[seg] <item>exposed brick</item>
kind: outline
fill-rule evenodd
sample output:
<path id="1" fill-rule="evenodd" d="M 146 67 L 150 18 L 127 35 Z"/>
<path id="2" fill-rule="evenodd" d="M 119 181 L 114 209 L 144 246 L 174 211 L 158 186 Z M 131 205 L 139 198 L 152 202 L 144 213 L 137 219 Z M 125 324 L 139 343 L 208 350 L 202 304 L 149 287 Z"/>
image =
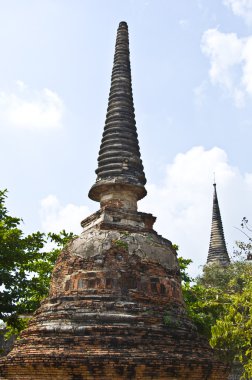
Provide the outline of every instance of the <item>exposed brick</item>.
<path id="1" fill-rule="evenodd" d="M 3 378 L 23 380 L 60 379 L 193 379 L 226 379 L 228 371 L 225 365 L 217 360 L 205 339 L 199 336 L 195 328 L 186 315 L 182 296 L 177 258 L 170 242 L 159 236 L 154 232 L 143 232 L 140 227 L 132 233 L 132 227 L 127 231 L 104 229 L 104 225 L 98 223 L 86 230 L 60 254 L 53 273 L 49 298 L 44 300 L 11 352 L 2 363 L 1 371 Z M 163 317 L 168 314 L 171 325 L 165 325 Z"/>

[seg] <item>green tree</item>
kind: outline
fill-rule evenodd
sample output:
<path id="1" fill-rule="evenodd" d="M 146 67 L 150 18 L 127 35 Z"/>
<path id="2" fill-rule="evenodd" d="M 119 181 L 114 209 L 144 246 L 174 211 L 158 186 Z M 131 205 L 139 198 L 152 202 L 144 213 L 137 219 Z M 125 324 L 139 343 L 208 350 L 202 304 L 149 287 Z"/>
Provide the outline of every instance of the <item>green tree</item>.
<path id="1" fill-rule="evenodd" d="M 242 291 L 231 295 L 230 300 L 225 309 L 225 313 L 223 314 L 222 318 L 217 320 L 216 323 L 212 328 L 212 336 L 210 342 L 212 346 L 218 348 L 231 362 L 235 362 L 239 361 L 243 365 L 244 370 L 242 378 L 245 379 L 251 379 L 252 375 L 252 283 L 250 282 L 245 285 Z"/>
<path id="2" fill-rule="evenodd" d="M 211 331 L 212 327 L 216 322 L 219 317 L 224 313 L 224 309 L 225 305 L 228 301 L 228 298 L 226 294 L 221 292 L 218 288 L 205 288 L 204 286 L 197 284 L 192 285 L 188 284 L 182 287 L 182 288 L 187 310 L 189 316 L 194 322 L 198 329 L 199 333 L 204 334 L 209 340 L 211 337 Z"/>
<path id="3" fill-rule="evenodd" d="M 246 241 L 237 241 L 236 243 L 237 249 L 234 251 L 235 257 L 239 257 L 242 260 L 246 259 L 248 260 L 252 260 L 252 228 L 249 223 L 248 219 L 244 216 L 241 223 L 241 228 L 236 228 L 246 237 Z"/>
<path id="4" fill-rule="evenodd" d="M 243 368 L 243 379 L 250 379 L 252 376 L 252 263 L 246 260 L 247 255 L 239 255 L 239 260 L 231 263 L 228 267 L 223 268 L 217 264 L 212 264 L 204 268 L 203 274 L 193 281 L 182 282 L 182 287 L 185 301 L 188 313 L 200 332 L 208 338 L 212 347 L 215 347 L 223 358 L 231 363 L 235 363 L 240 362 Z M 186 272 L 186 267 L 182 269 Z"/>
<path id="5" fill-rule="evenodd" d="M 51 273 L 55 262 L 60 251 L 65 244 L 74 237 L 72 233 L 67 233 L 64 231 L 58 234 L 49 233 L 49 234 L 38 232 L 25 236 L 21 228 L 22 220 L 21 218 L 10 216 L 5 203 L 8 191 L 4 190 L 0 192 L 0 319 L 18 330 L 24 328 L 25 322 L 18 317 L 22 314 L 27 314 L 31 313 L 38 307 L 41 300 L 48 295 Z M 46 246 L 48 242 L 54 242 L 54 248 L 50 250 L 46 250 Z"/>
<path id="6" fill-rule="evenodd" d="M 182 257 L 178 257 L 178 261 L 180 269 L 180 273 L 182 282 L 182 284 L 190 284 L 192 280 L 193 279 L 189 276 L 187 271 L 188 267 L 192 262 L 192 260 L 190 259 L 185 259 Z M 178 248 L 178 246 L 174 245 L 174 248 L 175 246 L 177 250 Z"/>
<path id="7" fill-rule="evenodd" d="M 207 288 L 214 288 L 219 289 L 220 292 L 224 292 L 229 294 L 233 294 L 242 291 L 246 283 L 248 278 L 250 278 L 252 273 L 251 271 L 252 267 L 249 262 L 245 261 L 234 261 L 228 267 L 223 267 L 217 264 L 212 264 L 204 267 L 203 275 L 196 278 L 197 283 Z"/>
<path id="8" fill-rule="evenodd" d="M 226 297 L 226 301 L 223 305 L 223 310 L 211 328 L 211 335 L 210 344 L 219 350 L 224 357 L 232 363 L 239 362 L 243 367 L 243 379 L 250 379 L 252 376 L 252 266 L 250 262 L 242 261 L 233 263 L 227 268 L 217 268 L 214 272 L 218 272 L 218 277 L 220 278 L 219 285 L 221 285 L 221 290 Z M 227 280 L 225 285 L 221 278 L 221 272 L 223 279 Z M 208 277 L 208 284 L 210 282 Z"/>

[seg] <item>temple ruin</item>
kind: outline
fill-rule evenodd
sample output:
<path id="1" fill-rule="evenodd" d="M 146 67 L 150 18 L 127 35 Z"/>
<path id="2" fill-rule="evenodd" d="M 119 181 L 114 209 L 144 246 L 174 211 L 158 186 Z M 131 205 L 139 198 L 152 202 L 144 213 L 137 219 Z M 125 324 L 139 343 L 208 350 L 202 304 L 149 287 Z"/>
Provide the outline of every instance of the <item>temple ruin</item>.
<path id="1" fill-rule="evenodd" d="M 215 355 L 205 338 L 201 337 L 187 315 L 182 295 L 180 272 L 176 253 L 170 241 L 157 234 L 153 229 L 155 218 L 150 214 L 137 211 L 137 202 L 146 195 L 144 170 L 140 155 L 134 112 L 129 54 L 128 29 L 126 22 L 121 22 L 118 28 L 107 115 L 98 159 L 97 178 L 89 193 L 90 198 L 100 203 L 100 210 L 82 221 L 83 232 L 62 251 L 57 260 L 52 276 L 49 296 L 43 301 L 12 350 L 0 364 L 1 379 L 16 380 L 91 380 L 120 379 L 227 380 L 228 368 Z"/>

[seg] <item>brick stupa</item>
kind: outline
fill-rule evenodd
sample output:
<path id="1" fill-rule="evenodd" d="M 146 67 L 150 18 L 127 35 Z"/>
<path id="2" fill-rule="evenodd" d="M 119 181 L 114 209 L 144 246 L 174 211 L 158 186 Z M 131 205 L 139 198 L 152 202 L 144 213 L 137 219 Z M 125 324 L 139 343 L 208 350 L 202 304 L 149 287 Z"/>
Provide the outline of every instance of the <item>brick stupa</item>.
<path id="1" fill-rule="evenodd" d="M 14 380 L 57 380 L 150 379 L 223 380 L 227 378 L 227 369 L 215 356 L 205 339 L 200 336 L 186 314 L 184 302 L 182 297 L 180 273 L 176 253 L 170 241 L 158 235 L 153 229 L 155 219 L 152 215 L 137 211 L 137 201 L 146 195 L 145 185 L 146 181 L 141 160 L 136 129 L 132 94 L 127 23 L 121 22 L 118 29 L 107 116 L 98 160 L 97 179 L 88 196 L 101 204 L 100 210 L 82 222 L 83 232 L 64 249 L 57 260 L 52 276 L 50 291 L 48 298 L 44 300 L 13 349 L 2 363 L 1 369 L 2 379 Z"/>

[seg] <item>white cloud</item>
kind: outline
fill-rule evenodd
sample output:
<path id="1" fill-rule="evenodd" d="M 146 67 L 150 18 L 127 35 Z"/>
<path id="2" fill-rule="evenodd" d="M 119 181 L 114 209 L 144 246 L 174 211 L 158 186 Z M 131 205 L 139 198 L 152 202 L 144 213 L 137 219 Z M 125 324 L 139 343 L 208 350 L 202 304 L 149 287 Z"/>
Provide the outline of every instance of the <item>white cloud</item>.
<path id="1" fill-rule="evenodd" d="M 245 181 L 248 186 L 252 192 L 252 173 L 246 173 L 245 176 Z"/>
<path id="2" fill-rule="evenodd" d="M 20 91 L 24 91 L 27 87 L 23 81 L 19 80 L 17 80 L 16 83 L 17 86 Z"/>
<path id="3" fill-rule="evenodd" d="M 239 226 L 241 219 L 245 214 L 250 219 L 248 214 L 251 195 L 252 179 L 252 172 L 242 175 L 237 168 L 233 167 L 229 164 L 227 155 L 222 149 L 215 147 L 209 150 L 199 146 L 177 155 L 172 164 L 167 165 L 165 180 L 162 185 L 151 184 L 147 186 L 148 196 L 140 202 L 141 210 L 152 213 L 158 218 L 154 227 L 156 231 L 180 246 L 179 255 L 192 259 L 194 263 L 191 268 L 191 274 L 196 276 L 199 272 L 199 266 L 205 264 L 208 251 L 212 213 L 213 177 L 215 171 L 218 195 L 228 250 L 232 254 L 235 240 L 242 238 L 233 226 Z"/>
<path id="4" fill-rule="evenodd" d="M 207 81 L 203 81 L 201 84 L 193 89 L 194 98 L 194 102 L 196 106 L 200 107 L 204 104 L 206 99 Z"/>
<path id="5" fill-rule="evenodd" d="M 232 97 L 236 106 L 241 107 L 245 105 L 246 97 L 248 96 L 252 96 L 252 36 L 245 38 L 240 38 L 234 33 L 223 33 L 216 29 L 208 29 L 203 35 L 201 45 L 202 52 L 210 59 L 210 67 L 209 74 L 212 84 L 221 86 L 225 90 L 228 95 Z"/>
<path id="6" fill-rule="evenodd" d="M 243 84 L 249 94 L 252 95 L 252 37 L 251 37 L 248 39 L 247 40 L 243 50 L 243 54 L 244 64 L 242 82 Z"/>
<path id="7" fill-rule="evenodd" d="M 0 118 L 2 125 L 28 129 L 44 129 L 57 128 L 61 127 L 64 108 L 63 102 L 57 93 L 49 89 L 45 88 L 40 91 L 30 89 L 27 85 L 20 80 L 16 81 L 16 88 L 14 92 L 0 91 Z"/>
<path id="8" fill-rule="evenodd" d="M 49 195 L 41 200 L 40 211 L 41 220 L 42 228 L 45 232 L 59 232 L 64 229 L 68 232 L 73 232 L 77 234 L 81 232 L 80 222 L 87 216 L 91 213 L 87 206 L 79 206 L 70 203 L 64 206 L 63 207 L 58 199 L 55 195 Z"/>
<path id="9" fill-rule="evenodd" d="M 236 15 L 242 17 L 247 24 L 252 24 L 252 0 L 223 0 L 224 4 L 228 7 L 231 8 L 232 12 Z"/>

